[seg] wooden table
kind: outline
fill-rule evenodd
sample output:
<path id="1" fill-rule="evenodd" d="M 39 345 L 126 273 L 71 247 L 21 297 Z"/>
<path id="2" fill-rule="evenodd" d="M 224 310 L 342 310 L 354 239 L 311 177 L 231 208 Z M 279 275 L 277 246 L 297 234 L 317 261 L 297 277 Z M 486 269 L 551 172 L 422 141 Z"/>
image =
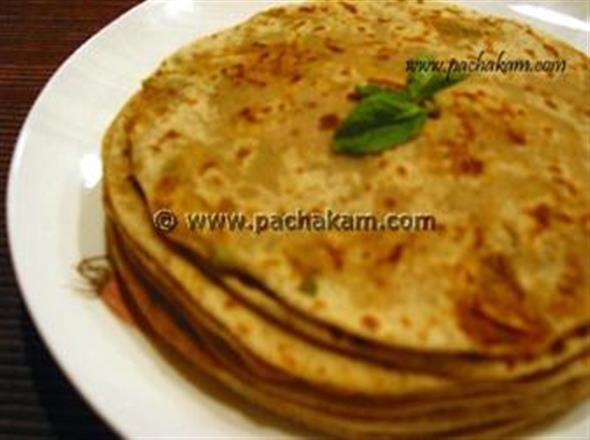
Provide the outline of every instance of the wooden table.
<path id="1" fill-rule="evenodd" d="M 0 0 L 0 177 L 3 188 L 1 192 L 0 279 L 0 439 L 15 438 L 111 438 L 115 437 L 82 400 L 60 371 L 42 343 L 24 307 L 14 275 L 8 247 L 4 203 L 8 170 L 16 137 L 27 113 L 41 89 L 58 66 L 85 40 L 137 2 L 133 0 Z"/>

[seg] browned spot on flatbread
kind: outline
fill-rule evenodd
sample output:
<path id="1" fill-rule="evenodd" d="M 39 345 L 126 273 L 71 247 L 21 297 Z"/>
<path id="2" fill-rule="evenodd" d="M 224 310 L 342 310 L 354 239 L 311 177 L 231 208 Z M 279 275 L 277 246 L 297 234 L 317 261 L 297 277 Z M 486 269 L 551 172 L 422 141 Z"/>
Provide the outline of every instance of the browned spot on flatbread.
<path id="1" fill-rule="evenodd" d="M 254 111 L 251 107 L 245 107 L 240 111 L 239 115 L 246 121 L 250 123 L 254 123 L 258 121 L 259 120 Z"/>
<path id="2" fill-rule="evenodd" d="M 379 327 L 379 323 L 378 319 L 371 315 L 366 315 L 362 317 L 362 324 L 365 328 L 371 332 L 375 332 Z"/>
<path id="3" fill-rule="evenodd" d="M 458 169 L 461 174 L 475 176 L 482 174 L 484 170 L 484 164 L 481 160 L 471 157 L 464 159 L 460 161 L 458 165 Z"/>
<path id="4" fill-rule="evenodd" d="M 322 130 L 333 130 L 338 127 L 340 123 L 340 119 L 338 115 L 331 113 L 332 114 L 327 114 L 321 117 L 319 123 L 319 128 Z"/>
<path id="5" fill-rule="evenodd" d="M 478 226 L 474 228 L 474 233 L 473 246 L 475 250 L 478 250 L 482 248 L 485 242 L 485 237 L 483 229 Z"/>
<path id="6" fill-rule="evenodd" d="M 396 208 L 397 204 L 396 200 L 392 197 L 390 196 L 386 196 L 383 200 L 383 207 L 387 210 L 391 211 Z"/>
<path id="7" fill-rule="evenodd" d="M 542 203 L 527 211 L 528 214 L 534 219 L 535 223 L 535 233 L 541 232 L 550 227 L 551 224 L 552 212 L 551 208 L 547 204 Z"/>
<path id="8" fill-rule="evenodd" d="M 343 53 L 347 50 L 346 49 L 338 45 L 330 40 L 326 40 L 325 42 L 325 46 L 331 51 L 335 53 Z"/>
<path id="9" fill-rule="evenodd" d="M 339 271 L 343 268 L 344 255 L 345 251 L 341 248 L 325 240 L 320 242 L 321 247 L 327 252 L 332 262 L 334 268 Z"/>
<path id="10" fill-rule="evenodd" d="M 211 160 L 207 161 L 205 161 L 202 165 L 199 170 L 201 174 L 205 174 L 208 171 L 217 167 L 217 163 L 215 161 Z"/>
<path id="11" fill-rule="evenodd" d="M 357 8 L 354 4 L 347 2 L 340 2 L 340 5 L 349 12 L 354 15 L 355 15 L 358 13 L 358 9 Z"/>
<path id="12" fill-rule="evenodd" d="M 405 244 L 401 243 L 395 246 L 390 252 L 387 258 L 387 261 L 392 264 L 396 264 L 402 259 L 404 251 L 404 245 Z"/>
<path id="13" fill-rule="evenodd" d="M 527 144 L 527 141 L 526 136 L 523 131 L 518 130 L 513 127 L 509 127 L 506 129 L 506 133 L 511 142 L 519 146 L 523 146 Z"/>
<path id="14" fill-rule="evenodd" d="M 237 160 L 242 161 L 248 157 L 252 154 L 252 151 L 248 148 L 244 147 L 240 147 L 236 153 L 236 159 L 239 159 Z"/>

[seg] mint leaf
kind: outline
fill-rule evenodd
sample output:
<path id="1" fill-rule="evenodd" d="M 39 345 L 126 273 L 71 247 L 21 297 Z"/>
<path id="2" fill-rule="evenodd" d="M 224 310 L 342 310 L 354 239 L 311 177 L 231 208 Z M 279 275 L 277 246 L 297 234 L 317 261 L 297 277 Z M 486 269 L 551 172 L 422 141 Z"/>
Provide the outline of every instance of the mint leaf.
<path id="1" fill-rule="evenodd" d="M 436 117 L 441 113 L 434 99 L 436 93 L 465 79 L 467 75 L 449 72 L 444 74 L 444 65 L 427 56 L 422 56 L 408 62 L 414 67 L 414 71 L 409 74 L 406 87 L 403 91 L 392 90 L 373 84 L 360 85 L 355 89 L 361 100 L 340 126 L 334 136 L 334 151 L 356 155 L 378 153 L 413 139 L 420 133 L 429 115 Z"/>
<path id="2" fill-rule="evenodd" d="M 459 82 L 467 77 L 463 73 L 438 71 L 439 68 L 433 58 L 426 56 L 422 56 L 415 59 L 413 65 L 415 70 L 409 74 L 407 88 L 409 96 L 415 101 L 420 102 L 433 97 L 434 94 Z"/>
<path id="3" fill-rule="evenodd" d="M 358 85 L 356 88 L 357 93 L 363 98 L 369 97 L 369 96 L 380 93 L 389 91 L 385 88 L 381 86 L 373 84 L 366 84 L 364 85 Z"/>
<path id="4" fill-rule="evenodd" d="M 364 154 L 377 153 L 408 141 L 418 135 L 426 121 L 427 113 L 422 107 L 407 99 L 405 95 L 391 91 L 375 91 L 366 98 L 362 100 L 346 119 L 336 133 L 334 138 L 336 151 L 352 154 Z"/>

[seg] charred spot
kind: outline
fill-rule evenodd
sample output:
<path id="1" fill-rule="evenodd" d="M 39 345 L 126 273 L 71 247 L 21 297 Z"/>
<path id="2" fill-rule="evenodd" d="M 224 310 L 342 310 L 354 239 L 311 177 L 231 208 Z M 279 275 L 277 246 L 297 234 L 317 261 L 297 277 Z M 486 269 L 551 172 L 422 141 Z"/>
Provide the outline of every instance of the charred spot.
<path id="1" fill-rule="evenodd" d="M 349 76 L 351 73 L 351 69 L 348 67 L 346 67 L 342 69 L 340 73 L 341 73 L 341 75 L 345 76 Z"/>
<path id="2" fill-rule="evenodd" d="M 393 197 L 389 196 L 388 196 L 383 199 L 383 207 L 384 205 L 385 209 L 392 210 L 397 206 L 397 202 L 396 201 Z"/>
<path id="3" fill-rule="evenodd" d="M 336 44 L 329 40 L 328 39 L 325 43 L 325 46 L 331 51 L 335 53 L 344 53 L 345 51 L 345 49 L 337 45 Z"/>
<path id="4" fill-rule="evenodd" d="M 548 228 L 551 224 L 552 212 L 551 208 L 545 204 L 541 204 L 531 209 L 527 213 L 536 221 L 537 231 L 541 231 Z"/>
<path id="5" fill-rule="evenodd" d="M 181 135 L 176 130 L 170 129 L 172 130 L 168 130 L 164 136 L 162 137 L 162 141 L 174 140 L 179 138 Z"/>
<path id="6" fill-rule="evenodd" d="M 373 316 L 369 315 L 365 315 L 361 320 L 362 324 L 365 328 L 371 332 L 375 332 L 379 327 L 379 323 L 378 319 Z"/>
<path id="7" fill-rule="evenodd" d="M 441 113 L 440 108 L 436 107 L 433 110 L 429 111 L 427 116 L 428 116 L 429 119 L 436 120 L 440 119 L 441 115 Z"/>
<path id="8" fill-rule="evenodd" d="M 326 251 L 330 258 L 335 269 L 339 271 L 343 269 L 344 252 L 342 249 L 335 246 L 330 243 L 326 242 L 322 242 L 321 245 Z"/>
<path id="9" fill-rule="evenodd" d="M 303 77 L 304 76 L 300 73 L 298 72 L 294 74 L 293 75 L 290 80 L 291 83 L 297 83 L 301 81 Z"/>
<path id="10" fill-rule="evenodd" d="M 200 168 L 200 173 L 203 174 L 204 174 L 211 169 L 217 167 L 217 163 L 214 161 L 210 160 L 205 162 L 204 162 L 202 166 Z"/>
<path id="11" fill-rule="evenodd" d="M 547 106 L 554 110 L 558 110 L 558 107 L 556 103 L 551 99 L 546 97 L 545 99 L 544 97 L 544 101 Z"/>
<path id="12" fill-rule="evenodd" d="M 585 327 L 581 327 L 575 330 L 574 335 L 574 336 L 582 338 L 590 335 L 590 326 L 583 326 Z"/>
<path id="13" fill-rule="evenodd" d="M 297 9 L 301 12 L 308 13 L 312 13 L 316 11 L 316 7 L 312 5 L 305 5 L 300 7 Z"/>
<path id="14" fill-rule="evenodd" d="M 402 244 L 398 244 L 391 250 L 387 258 L 388 262 L 392 264 L 396 264 L 402 259 L 404 251 L 404 245 Z"/>
<path id="15" fill-rule="evenodd" d="M 559 53 L 554 47 L 547 43 L 544 43 L 543 45 L 544 49 L 551 53 L 551 54 L 554 58 L 559 59 Z"/>
<path id="16" fill-rule="evenodd" d="M 250 123 L 252 123 L 257 122 L 257 118 L 255 113 L 253 109 L 249 107 L 245 107 L 240 111 L 239 115 L 245 120 Z"/>
<path id="17" fill-rule="evenodd" d="M 346 97 L 348 101 L 357 102 L 361 100 L 362 98 L 362 96 L 356 88 L 355 89 L 347 94 Z"/>
<path id="18" fill-rule="evenodd" d="M 320 129 L 323 130 L 333 130 L 337 128 L 339 126 L 340 122 L 340 118 L 335 114 L 326 114 L 320 118 L 319 125 Z"/>
<path id="19" fill-rule="evenodd" d="M 484 170 L 484 164 L 480 159 L 472 158 L 466 158 L 459 163 L 459 171 L 463 174 L 475 176 L 482 174 Z"/>
<path id="20" fill-rule="evenodd" d="M 359 12 L 358 11 L 357 7 L 353 4 L 346 2 L 341 2 L 340 5 L 350 13 L 355 15 Z"/>
<path id="21" fill-rule="evenodd" d="M 534 50 L 528 48 L 524 50 L 526 54 L 530 56 L 528 57 L 535 58 L 536 56 L 536 55 L 534 51 Z"/>
<path id="22" fill-rule="evenodd" d="M 331 337 L 337 340 L 342 340 L 345 336 L 344 332 L 341 330 L 335 327 L 329 327 L 329 330 Z"/>
<path id="23" fill-rule="evenodd" d="M 566 345 L 564 341 L 563 340 L 559 340 L 555 342 L 551 348 L 551 352 L 555 355 L 559 355 L 563 353 L 566 347 Z"/>
<path id="24" fill-rule="evenodd" d="M 406 167 L 402 165 L 400 165 L 396 167 L 396 171 L 398 175 L 402 176 L 406 176 L 408 175 L 408 171 Z"/>
<path id="25" fill-rule="evenodd" d="M 474 236 L 473 247 L 476 249 L 481 249 L 483 246 L 485 242 L 485 238 L 483 229 L 480 227 L 475 227 L 474 232 Z"/>
<path id="26" fill-rule="evenodd" d="M 383 169 L 387 167 L 389 163 L 389 161 L 384 157 L 383 157 L 378 160 L 377 165 L 380 169 Z"/>

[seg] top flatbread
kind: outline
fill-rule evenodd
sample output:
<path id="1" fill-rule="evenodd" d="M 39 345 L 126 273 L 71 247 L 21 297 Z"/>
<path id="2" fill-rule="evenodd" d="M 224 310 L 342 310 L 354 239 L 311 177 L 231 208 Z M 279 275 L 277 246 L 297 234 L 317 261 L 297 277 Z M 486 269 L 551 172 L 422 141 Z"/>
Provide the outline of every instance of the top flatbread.
<path id="1" fill-rule="evenodd" d="M 167 207 L 181 216 L 188 212 L 238 211 L 243 213 L 330 210 L 341 212 L 411 212 L 435 214 L 439 227 L 436 232 L 280 233 L 191 232 L 181 225 L 168 237 L 195 252 L 220 271 L 239 272 L 267 287 L 279 303 L 298 309 L 308 318 L 373 342 L 412 349 L 490 354 L 529 354 L 543 351 L 555 340 L 590 321 L 590 237 L 589 58 L 522 25 L 442 5 L 381 1 L 352 3 L 323 3 L 270 9 L 240 26 L 189 45 L 164 62 L 158 71 L 145 82 L 129 132 L 133 172 L 152 212 Z M 419 138 L 377 156 L 354 158 L 335 154 L 331 147 L 335 121 L 342 120 L 355 105 L 350 96 L 357 84 L 379 83 L 401 88 L 406 80 L 405 61 L 426 52 L 439 59 L 476 57 L 483 50 L 493 60 L 503 50 L 512 58 L 567 60 L 565 74 L 477 74 L 436 96 L 441 117 L 429 120 Z M 311 277 L 318 286 L 316 295 L 304 295 L 299 287 Z"/>

